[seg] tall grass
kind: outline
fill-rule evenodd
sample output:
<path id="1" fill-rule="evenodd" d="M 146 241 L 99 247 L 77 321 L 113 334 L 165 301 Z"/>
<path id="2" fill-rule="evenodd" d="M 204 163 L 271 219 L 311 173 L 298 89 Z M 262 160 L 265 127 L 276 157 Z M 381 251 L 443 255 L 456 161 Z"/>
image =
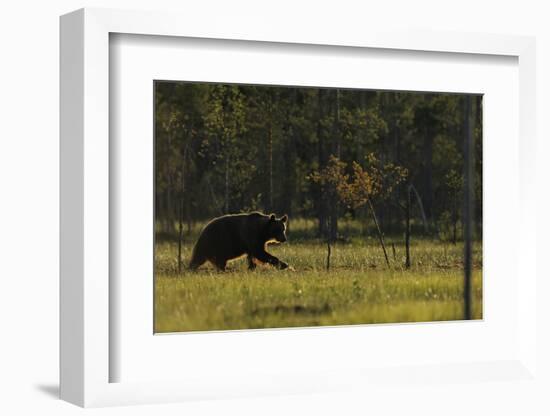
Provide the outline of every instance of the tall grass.
<path id="1" fill-rule="evenodd" d="M 457 245 L 430 239 L 413 239 L 411 247 L 411 269 L 404 269 L 405 250 L 400 238 L 387 237 L 388 243 L 395 246 L 395 256 L 390 252 L 391 268 L 386 267 L 383 254 L 374 237 L 370 237 L 362 232 L 359 224 L 348 224 L 351 232 L 333 247 L 330 270 L 326 271 L 326 249 L 322 241 L 315 239 L 314 221 L 301 220 L 290 223 L 289 243 L 270 246 L 269 251 L 294 267 L 295 271 L 280 271 L 267 266 L 259 267 L 254 271 L 248 271 L 244 258 L 230 263 L 227 272 L 221 273 L 208 264 L 195 272 L 184 270 L 181 274 L 177 274 L 177 242 L 157 238 L 155 253 L 155 332 L 169 332 L 354 324 L 433 321 L 463 319 L 463 296 L 462 243 Z M 476 320 L 482 317 L 482 262 L 481 243 L 475 242 L 474 247 L 473 315 Z M 199 224 L 183 246 L 183 260 L 188 261 L 192 247 L 192 242 L 200 230 Z M 341 224 L 344 234 L 346 224 Z"/>

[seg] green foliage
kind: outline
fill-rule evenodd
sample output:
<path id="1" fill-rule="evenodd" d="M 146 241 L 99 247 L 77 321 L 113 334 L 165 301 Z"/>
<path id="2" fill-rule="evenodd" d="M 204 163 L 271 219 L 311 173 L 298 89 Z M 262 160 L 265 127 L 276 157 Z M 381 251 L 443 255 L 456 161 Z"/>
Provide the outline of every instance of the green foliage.
<path id="1" fill-rule="evenodd" d="M 340 197 L 340 190 L 347 185 L 349 179 L 349 175 L 345 173 L 347 164 L 335 156 L 331 155 L 327 164 L 324 168 L 319 171 L 315 171 L 307 177 L 314 183 L 320 185 L 323 194 L 330 194 L 330 197 Z"/>
<path id="2" fill-rule="evenodd" d="M 451 171 L 461 173 L 463 165 L 462 146 L 463 141 L 461 96 L 450 94 L 369 91 L 333 89 L 171 82 L 156 82 L 155 90 L 155 213 L 167 233 L 175 231 L 172 226 L 180 211 L 180 203 L 184 204 L 183 218 L 190 223 L 211 218 L 225 212 L 238 212 L 252 208 L 309 217 L 321 222 L 330 210 L 330 216 L 363 215 L 361 210 L 354 209 L 364 204 L 368 194 L 376 206 L 384 230 L 403 229 L 403 213 L 394 202 L 402 194 L 399 185 L 405 181 L 417 190 L 429 221 L 438 227 L 455 222 L 455 196 L 461 197 L 446 179 Z M 482 150 L 481 99 L 475 99 L 474 131 L 476 154 L 475 192 L 477 225 L 481 228 L 482 170 L 481 158 Z M 333 170 L 331 154 L 344 164 L 340 173 Z M 333 178 L 314 179 L 315 174 L 327 174 Z M 336 182 L 348 184 L 346 189 L 336 186 Z M 332 205 L 333 197 L 338 199 L 336 211 Z M 333 175 L 348 175 L 346 181 Z"/>

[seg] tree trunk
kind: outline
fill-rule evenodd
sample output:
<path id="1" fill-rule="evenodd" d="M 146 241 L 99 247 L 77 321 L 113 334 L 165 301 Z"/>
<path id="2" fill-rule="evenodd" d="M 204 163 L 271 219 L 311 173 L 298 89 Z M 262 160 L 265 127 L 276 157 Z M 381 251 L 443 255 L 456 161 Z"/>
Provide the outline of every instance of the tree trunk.
<path id="1" fill-rule="evenodd" d="M 326 267 L 327 272 L 330 268 L 331 249 L 331 244 L 330 239 L 327 239 L 327 252 Z"/>
<path id="2" fill-rule="evenodd" d="M 431 115 L 431 109 L 429 109 L 431 95 L 428 94 L 424 97 L 426 106 L 423 123 L 424 137 L 423 151 L 424 167 L 424 188 L 423 192 L 424 202 L 424 206 L 428 219 L 433 220 L 433 152 L 434 130 L 434 126 L 432 125 L 434 121 Z"/>
<path id="3" fill-rule="evenodd" d="M 368 202 L 368 203 L 372 217 L 376 227 L 379 240 L 381 247 L 382 247 L 385 258 L 388 268 L 391 268 L 385 244 L 383 235 L 379 226 L 379 225 L 373 205 L 369 197 Z"/>
<path id="4" fill-rule="evenodd" d="M 324 115 L 323 108 L 323 89 L 318 89 L 318 112 L 317 129 L 318 151 L 318 169 L 320 170 L 326 166 L 326 155 L 325 155 L 322 137 L 322 124 L 321 122 Z M 319 231 L 319 235 L 321 238 L 327 235 L 327 215 L 326 202 L 320 185 L 318 186 L 317 197 L 317 210 Z"/>
<path id="5" fill-rule="evenodd" d="M 332 190 L 331 194 L 332 196 L 330 203 L 330 229 L 329 227 L 330 238 L 332 241 L 336 241 L 338 232 L 338 203 L 335 190 Z M 340 125 L 339 127 L 340 119 L 340 92 L 337 88 L 335 92 L 336 97 L 335 104 L 335 123 L 334 127 L 335 149 L 335 156 L 340 159 L 341 155 L 341 144 Z"/>
<path id="6" fill-rule="evenodd" d="M 178 241 L 178 273 L 180 273 L 181 275 L 182 269 L 182 263 L 183 265 L 182 256 L 183 234 L 183 195 L 181 199 L 180 198 L 179 211 L 178 232 L 179 232 Z"/>
<path id="7" fill-rule="evenodd" d="M 335 128 L 335 137 L 336 141 L 335 152 L 335 156 L 340 159 L 341 157 L 341 142 L 340 119 L 340 90 L 336 88 L 336 101 Z"/>
<path id="8" fill-rule="evenodd" d="M 286 118 L 283 129 L 284 133 L 284 156 L 283 161 L 285 169 L 285 174 L 283 178 L 282 209 L 284 213 L 291 217 L 293 208 L 292 204 L 295 199 L 296 189 L 296 164 L 297 154 L 296 143 L 298 139 L 296 136 L 296 130 L 293 126 L 291 117 L 296 110 L 297 100 L 297 89 L 293 89 L 289 99 L 290 101 L 286 113 L 285 112 Z M 287 222 L 287 230 L 289 224 Z"/>
<path id="9" fill-rule="evenodd" d="M 405 268 L 409 269 L 411 265 L 410 254 L 410 236 L 411 232 L 410 228 L 411 206 L 411 197 L 410 193 L 411 191 L 411 187 L 408 187 L 407 191 L 406 206 L 406 219 L 405 242 L 405 247 L 406 255 L 405 264 Z"/>
<path id="10" fill-rule="evenodd" d="M 428 233 L 428 227 L 426 214 L 424 208 L 422 201 L 422 199 L 419 194 L 415 187 L 411 184 L 409 188 L 409 192 L 412 190 L 414 192 L 418 206 L 419 207 L 421 216 L 423 221 L 424 231 Z"/>
<path id="11" fill-rule="evenodd" d="M 474 100 L 472 99 L 474 108 L 472 112 L 475 115 L 473 119 L 474 126 L 477 126 L 479 130 L 477 134 L 473 134 L 473 145 L 475 149 L 474 154 L 474 163 L 476 175 L 474 180 L 475 186 L 474 202 L 475 206 L 473 222 L 474 221 L 476 225 L 476 235 L 478 239 L 482 239 L 483 229 L 482 225 L 483 211 L 482 197 L 483 193 L 483 148 L 482 144 L 483 140 L 482 104 L 483 97 L 481 95 Z"/>
<path id="12" fill-rule="evenodd" d="M 330 268 L 330 264 L 332 249 L 332 242 L 333 242 L 330 236 L 331 235 L 327 235 L 326 244 L 327 242 L 327 253 L 326 268 L 327 272 Z M 330 229 L 330 224 L 331 223 L 327 224 L 327 229 Z M 330 222 L 330 218 L 326 218 L 328 219 L 326 220 Z"/>
<path id="13" fill-rule="evenodd" d="M 178 234 L 179 232 L 178 241 L 178 273 L 181 273 L 183 261 L 182 260 L 183 233 L 184 213 L 184 207 L 186 186 L 185 175 L 185 165 L 186 161 L 187 153 L 186 149 L 184 149 L 182 157 L 182 163 L 180 168 L 181 182 L 181 192 L 179 200 L 178 225 Z"/>
<path id="14" fill-rule="evenodd" d="M 270 213 L 273 209 L 273 116 L 272 112 L 273 108 L 273 97 L 271 92 L 270 95 L 269 111 L 268 132 L 268 141 L 267 145 L 268 157 L 268 171 L 269 191 L 269 205 L 268 210 Z"/>
<path id="15" fill-rule="evenodd" d="M 471 302 L 472 259 L 473 216 L 474 206 L 474 177 L 473 136 L 471 118 L 471 96 L 464 96 L 464 130 L 465 134 L 464 141 L 464 216 L 463 214 L 464 240 L 464 319 L 468 320 L 472 319 Z"/>

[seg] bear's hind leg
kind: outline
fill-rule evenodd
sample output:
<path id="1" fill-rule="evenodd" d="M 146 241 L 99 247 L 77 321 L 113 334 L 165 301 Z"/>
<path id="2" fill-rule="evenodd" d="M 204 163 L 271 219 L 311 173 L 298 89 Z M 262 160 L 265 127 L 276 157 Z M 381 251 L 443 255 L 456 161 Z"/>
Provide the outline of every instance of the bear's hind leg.
<path id="1" fill-rule="evenodd" d="M 207 259 L 193 257 L 189 265 L 189 268 L 194 271 L 195 270 L 203 264 L 206 260 Z"/>
<path id="2" fill-rule="evenodd" d="M 227 260 L 223 259 L 216 259 L 211 261 L 220 271 L 225 271 L 226 269 Z"/>

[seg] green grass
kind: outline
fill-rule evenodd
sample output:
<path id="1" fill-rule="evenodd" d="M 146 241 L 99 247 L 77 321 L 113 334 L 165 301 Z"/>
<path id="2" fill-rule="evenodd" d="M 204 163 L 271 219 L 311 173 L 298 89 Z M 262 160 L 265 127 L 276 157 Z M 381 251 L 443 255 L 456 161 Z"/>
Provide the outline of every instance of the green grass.
<path id="1" fill-rule="evenodd" d="M 412 267 L 404 270 L 404 246 L 394 239 L 395 257 L 391 248 L 391 237 L 387 240 L 392 267 L 388 270 L 381 250 L 374 238 L 355 236 L 332 247 L 331 271 L 326 271 L 326 244 L 309 238 L 293 238 L 293 230 L 291 225 L 290 243 L 270 247 L 269 251 L 294 267 L 295 271 L 280 271 L 268 266 L 260 266 L 254 271 L 247 271 L 245 258 L 229 264 L 227 272 L 221 273 L 208 264 L 195 272 L 184 270 L 181 274 L 177 274 L 177 243 L 170 241 L 157 242 L 155 257 L 156 278 L 155 283 L 155 332 L 171 332 L 307 326 L 455 320 L 463 318 L 463 294 L 462 245 L 417 239 L 413 241 L 411 248 Z M 481 243 L 476 243 L 474 247 L 473 316 L 477 320 L 482 317 Z M 183 260 L 188 261 L 192 245 L 189 240 L 183 247 Z M 305 229 L 295 235 L 305 236 Z"/>

